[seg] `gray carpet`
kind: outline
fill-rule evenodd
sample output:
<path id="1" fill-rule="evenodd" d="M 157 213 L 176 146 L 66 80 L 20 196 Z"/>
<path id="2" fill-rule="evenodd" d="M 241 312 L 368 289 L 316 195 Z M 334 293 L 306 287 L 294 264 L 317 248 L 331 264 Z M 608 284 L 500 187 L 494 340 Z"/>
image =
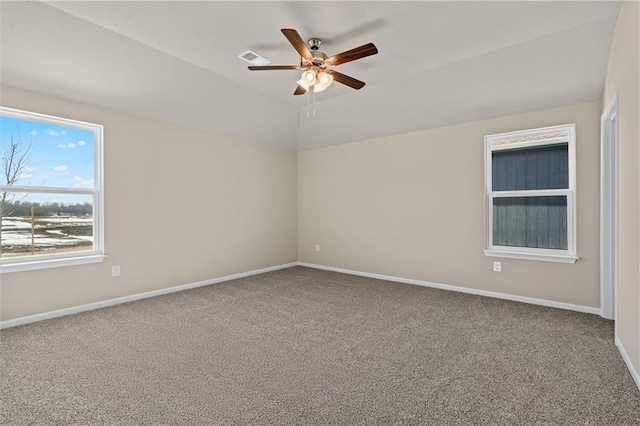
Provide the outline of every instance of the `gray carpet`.
<path id="1" fill-rule="evenodd" d="M 613 323 L 597 316 L 297 267 L 5 330 L 1 334 L 0 422 L 7 424 L 146 424 L 150 425 L 217 424 L 447 424 L 548 424 L 621 425 L 640 424 L 640 394 L 613 343 Z"/>

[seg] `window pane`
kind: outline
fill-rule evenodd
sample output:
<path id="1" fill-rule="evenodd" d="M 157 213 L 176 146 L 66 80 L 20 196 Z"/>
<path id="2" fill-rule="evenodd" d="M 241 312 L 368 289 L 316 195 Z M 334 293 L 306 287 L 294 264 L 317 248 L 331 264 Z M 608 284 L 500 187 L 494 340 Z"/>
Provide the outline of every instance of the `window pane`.
<path id="1" fill-rule="evenodd" d="M 539 197 L 502 197 L 493 199 L 493 245 L 523 247 L 553 249 L 567 249 L 567 196 L 541 196 Z"/>
<path id="2" fill-rule="evenodd" d="M 492 191 L 498 191 L 550 189 L 567 189 L 569 185 L 568 162 L 568 144 L 550 145 L 538 147 L 499 151 L 492 152 Z"/>
<path id="3" fill-rule="evenodd" d="M 93 250 L 93 197 L 89 195 L 63 194 L 25 193 L 16 193 L 9 192 L 0 194 L 1 236 L 0 254 L 2 258 L 49 254 L 53 254 Z M 32 221 L 32 208 L 34 217 Z"/>
<path id="4" fill-rule="evenodd" d="M 0 184 L 7 185 L 57 187 L 74 188 L 94 188 L 95 151 L 94 131 L 7 116 L 0 116 L 0 151 L 2 155 Z"/>

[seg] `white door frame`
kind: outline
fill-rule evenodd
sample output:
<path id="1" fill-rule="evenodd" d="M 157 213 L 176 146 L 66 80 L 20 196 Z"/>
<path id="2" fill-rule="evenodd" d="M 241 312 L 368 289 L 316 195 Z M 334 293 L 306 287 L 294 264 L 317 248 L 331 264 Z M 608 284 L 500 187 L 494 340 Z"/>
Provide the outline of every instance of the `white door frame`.
<path id="1" fill-rule="evenodd" d="M 601 117 L 601 193 L 600 197 L 601 203 L 600 228 L 600 276 L 601 298 L 601 317 L 617 320 L 617 291 L 618 269 L 618 205 L 619 201 L 618 186 L 619 165 L 618 152 L 618 93 L 617 91 L 607 105 Z"/>

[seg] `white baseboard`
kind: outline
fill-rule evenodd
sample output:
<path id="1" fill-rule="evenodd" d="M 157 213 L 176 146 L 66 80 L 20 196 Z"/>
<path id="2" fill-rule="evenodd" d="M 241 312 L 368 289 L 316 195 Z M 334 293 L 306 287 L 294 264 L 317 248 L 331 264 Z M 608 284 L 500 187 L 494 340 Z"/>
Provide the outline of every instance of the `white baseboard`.
<path id="1" fill-rule="evenodd" d="M 384 280 L 416 285 L 452 291 L 496 298 L 550 307 L 568 310 L 599 315 L 601 314 L 601 309 L 597 308 L 547 300 L 514 295 L 470 288 L 443 284 L 378 274 L 364 272 L 307 263 L 298 262 L 298 265 L 311 268 L 326 270 Z"/>
<path id="2" fill-rule="evenodd" d="M 615 336 L 615 343 L 622 357 L 625 362 L 632 377 L 635 383 L 640 391 L 640 375 L 633 364 L 623 345 L 618 336 Z"/>
<path id="3" fill-rule="evenodd" d="M 73 314 L 115 305 L 142 299 L 166 294 L 227 281 L 282 269 L 297 266 L 299 262 L 291 262 L 293 263 L 284 264 L 246 272 L 230 275 L 213 279 L 146 292 L 92 303 L 37 314 L 21 317 L 0 322 L 0 329 L 8 328 L 44 320 Z"/>

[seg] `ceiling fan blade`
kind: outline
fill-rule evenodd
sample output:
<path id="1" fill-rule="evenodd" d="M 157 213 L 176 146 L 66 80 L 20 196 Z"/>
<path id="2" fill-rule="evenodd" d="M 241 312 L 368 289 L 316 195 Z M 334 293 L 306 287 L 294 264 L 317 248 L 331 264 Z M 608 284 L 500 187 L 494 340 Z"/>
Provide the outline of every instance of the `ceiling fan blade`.
<path id="1" fill-rule="evenodd" d="M 365 86 L 365 83 L 361 81 L 349 76 L 331 69 L 330 73 L 334 76 L 334 81 L 341 83 L 358 90 Z"/>
<path id="2" fill-rule="evenodd" d="M 379 53 L 376 47 L 373 43 L 369 43 L 350 50 L 337 54 L 329 58 L 328 61 L 334 66 L 335 66 Z"/>
<path id="3" fill-rule="evenodd" d="M 301 95 L 307 92 L 307 90 L 303 87 L 299 85 L 297 85 L 296 89 L 293 94 L 296 95 Z"/>
<path id="4" fill-rule="evenodd" d="M 249 66 L 248 69 L 253 71 L 266 70 L 297 70 L 302 68 L 300 66 L 292 65 L 267 65 L 265 66 Z"/>
<path id="5" fill-rule="evenodd" d="M 308 59 L 312 59 L 312 55 L 309 49 L 306 44 L 295 29 L 281 29 L 281 31 L 288 40 L 299 54 L 302 57 Z"/>

